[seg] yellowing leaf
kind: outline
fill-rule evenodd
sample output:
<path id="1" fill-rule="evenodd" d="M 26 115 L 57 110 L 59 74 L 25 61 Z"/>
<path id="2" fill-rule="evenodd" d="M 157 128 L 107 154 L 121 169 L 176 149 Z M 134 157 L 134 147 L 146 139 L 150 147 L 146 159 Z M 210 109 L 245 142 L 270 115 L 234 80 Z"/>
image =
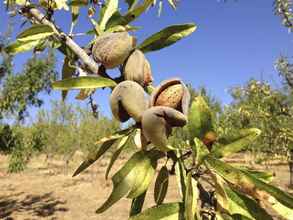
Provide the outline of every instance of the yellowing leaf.
<path id="1" fill-rule="evenodd" d="M 28 51 L 31 50 L 38 45 L 41 41 L 42 40 L 34 40 L 30 41 L 27 41 L 23 42 L 17 41 L 9 45 L 5 48 L 5 51 L 10 54 L 15 54 Z"/>
<path id="2" fill-rule="evenodd" d="M 17 39 L 17 41 L 24 42 L 44 39 L 54 34 L 54 30 L 48 25 L 38 24 L 36 24 L 25 30 L 16 37 Z"/>
<path id="3" fill-rule="evenodd" d="M 104 31 L 106 27 L 106 25 L 108 21 L 112 16 L 118 9 L 118 0 L 106 0 L 105 4 L 101 10 L 100 13 L 100 17 L 99 24 L 101 31 Z"/>
<path id="4" fill-rule="evenodd" d="M 53 82 L 52 85 L 53 89 L 60 90 L 80 89 L 91 89 L 107 87 L 113 87 L 116 85 L 115 81 L 112 80 L 107 78 L 95 76 L 83 76 L 81 77 L 71 78 Z"/>

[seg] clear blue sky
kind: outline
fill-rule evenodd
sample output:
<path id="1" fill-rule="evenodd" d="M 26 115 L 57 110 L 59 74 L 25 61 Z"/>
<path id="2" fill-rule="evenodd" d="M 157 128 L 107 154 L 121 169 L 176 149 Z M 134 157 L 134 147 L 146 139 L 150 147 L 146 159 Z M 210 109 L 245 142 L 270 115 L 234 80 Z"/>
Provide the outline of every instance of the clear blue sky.
<path id="1" fill-rule="evenodd" d="M 230 102 L 231 98 L 227 92 L 228 88 L 237 85 L 241 85 L 252 77 L 270 81 L 276 86 L 281 81 L 274 69 L 274 63 L 279 55 L 293 56 L 293 36 L 281 24 L 280 18 L 273 15 L 273 0 L 247 1 L 243 0 L 235 1 L 231 0 L 226 3 L 221 3 L 216 0 L 181 0 L 178 9 L 174 12 L 166 3 L 160 18 L 157 17 L 157 9 L 152 9 L 142 16 L 135 24 L 144 28 L 136 32 L 139 43 L 148 36 L 166 26 L 178 23 L 195 22 L 198 28 L 192 35 L 173 45 L 160 51 L 146 54 L 151 64 L 156 84 L 165 79 L 176 76 L 182 78 L 186 83 L 190 83 L 195 87 L 205 85 L 209 91 L 225 104 Z M 110 115 L 108 100 L 108 91 L 97 91 L 95 99 L 104 114 Z M 56 19 L 59 26 L 68 32 L 69 26 L 66 21 L 70 21 L 70 16 L 67 17 L 63 14 L 59 14 Z M 1 18 L 0 23 L 0 32 L 5 31 L 7 20 L 5 9 L 2 3 L 0 11 Z M 81 20 L 77 25 L 76 32 L 86 30 L 90 27 L 84 13 Z M 20 70 L 23 63 L 30 53 L 16 56 L 15 63 L 16 69 Z M 50 99 L 60 98 L 59 94 L 55 92 L 50 96 L 43 96 L 47 102 L 42 108 L 49 108 Z M 62 57 L 58 54 L 58 71 L 62 65 Z M 79 37 L 78 42 L 83 43 L 87 42 L 89 38 Z M 74 100 L 73 92 L 69 98 L 70 103 Z M 35 113 L 36 109 L 31 109 L 31 114 Z"/>

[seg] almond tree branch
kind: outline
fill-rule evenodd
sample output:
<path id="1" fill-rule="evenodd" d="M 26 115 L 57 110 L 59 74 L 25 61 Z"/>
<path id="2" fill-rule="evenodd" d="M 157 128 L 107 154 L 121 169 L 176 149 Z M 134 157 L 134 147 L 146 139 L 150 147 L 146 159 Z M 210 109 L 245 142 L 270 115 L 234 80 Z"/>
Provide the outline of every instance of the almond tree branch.
<path id="1" fill-rule="evenodd" d="M 99 70 L 99 66 L 85 51 L 68 36 L 63 32 L 58 29 L 52 22 L 47 19 L 45 15 L 36 8 L 31 7 L 29 6 L 25 6 L 20 10 L 20 14 L 27 17 L 28 19 L 37 21 L 38 23 L 47 25 L 51 27 L 55 33 L 57 39 L 64 43 L 67 47 L 71 49 L 74 54 L 82 61 L 93 74 L 98 74 Z"/>

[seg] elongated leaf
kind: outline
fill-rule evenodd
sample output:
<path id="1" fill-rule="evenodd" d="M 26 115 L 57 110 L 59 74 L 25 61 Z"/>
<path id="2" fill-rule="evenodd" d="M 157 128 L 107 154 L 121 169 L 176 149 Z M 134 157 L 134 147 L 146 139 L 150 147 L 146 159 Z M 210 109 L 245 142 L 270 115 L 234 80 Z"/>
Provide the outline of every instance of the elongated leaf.
<path id="1" fill-rule="evenodd" d="M 194 144 L 191 145 L 192 149 L 193 149 L 193 153 L 195 158 L 195 162 L 197 166 L 199 166 L 207 155 L 209 154 L 209 152 L 207 148 L 202 141 L 197 138 L 194 138 Z"/>
<path id="2" fill-rule="evenodd" d="M 108 176 L 112 167 L 119 156 L 123 150 L 126 145 L 126 144 L 130 137 L 130 135 L 123 137 L 119 142 L 118 147 L 117 145 L 117 150 L 115 152 L 112 156 L 110 162 L 108 166 L 105 174 L 105 178 L 108 179 Z"/>
<path id="3" fill-rule="evenodd" d="M 289 208 L 293 209 L 293 197 L 276 187 L 266 183 L 255 177 L 255 176 L 234 167 L 226 163 L 211 156 L 207 156 L 205 160 L 205 164 L 212 170 L 218 174 L 227 181 L 240 189 L 247 194 L 257 199 L 266 201 L 272 196 L 279 202 L 283 205 Z"/>
<path id="4" fill-rule="evenodd" d="M 28 51 L 31 50 L 38 45 L 41 41 L 42 40 L 33 40 L 31 41 L 23 41 L 25 42 L 16 41 L 13 43 L 9 45 L 5 48 L 5 51 L 10 54 L 15 54 Z"/>
<path id="5" fill-rule="evenodd" d="M 96 213 L 102 213 L 123 197 L 128 193 L 127 197 L 132 199 L 137 197 L 146 191 L 154 175 L 156 166 L 157 164 L 158 156 L 152 152 L 147 152 L 139 151 L 133 155 L 121 169 L 114 175 L 112 179 L 113 185 L 113 191 L 109 197 L 101 207 L 97 209 Z"/>
<path id="6" fill-rule="evenodd" d="M 107 24 L 107 28 L 105 29 L 119 25 L 121 25 L 123 26 L 128 24 L 137 18 L 152 4 L 153 0 L 144 0 L 141 4 L 137 5 L 129 10 L 125 15 L 122 15 L 118 12 L 114 14 L 113 15 Z"/>
<path id="7" fill-rule="evenodd" d="M 169 174 L 168 170 L 166 166 L 163 166 L 159 172 L 155 183 L 154 192 L 154 198 L 157 205 L 158 205 L 162 204 L 166 196 L 168 188 L 169 182 Z"/>
<path id="8" fill-rule="evenodd" d="M 86 160 L 79 166 L 75 172 L 74 171 L 73 177 L 77 175 L 86 169 L 101 157 L 117 140 L 122 138 L 126 136 L 131 132 L 132 128 L 128 128 L 128 129 L 123 130 L 116 133 L 109 137 L 102 138 L 102 139 L 97 142 L 96 141 L 96 145 L 102 144 L 101 145 L 95 152 L 89 153 Z"/>
<path id="9" fill-rule="evenodd" d="M 50 26 L 41 24 L 37 24 L 32 26 L 21 33 L 16 37 L 17 41 L 21 42 L 25 42 L 37 40 L 41 40 L 46 38 L 54 34 L 54 32 L 52 28 Z"/>
<path id="10" fill-rule="evenodd" d="M 223 146 L 219 146 L 219 147 L 213 149 L 213 154 L 217 157 L 223 157 L 228 156 L 232 154 L 240 151 L 246 148 L 248 145 L 253 143 L 261 133 L 261 132 L 259 129 L 255 128 L 251 128 L 249 129 L 244 129 L 240 130 L 238 139 L 234 140 L 233 142 Z"/>
<path id="11" fill-rule="evenodd" d="M 145 190 L 145 192 L 136 198 L 133 199 L 132 202 L 131 206 L 130 215 L 129 214 L 130 217 L 138 214 L 142 211 L 143 206 L 145 199 L 147 190 L 146 192 Z"/>
<path id="12" fill-rule="evenodd" d="M 272 197 L 271 197 L 269 201 L 268 201 L 274 211 L 286 219 L 291 220 L 293 219 L 293 209 L 291 208 L 289 208 L 283 205 Z"/>
<path id="13" fill-rule="evenodd" d="M 228 208 L 228 200 L 227 195 L 224 188 L 225 188 L 224 184 L 225 184 L 223 179 L 218 175 L 216 173 L 212 173 L 212 177 L 214 181 L 215 185 L 215 192 L 217 200 L 217 209 L 219 210 L 223 210 L 221 209 L 227 210 Z"/>
<path id="14" fill-rule="evenodd" d="M 182 24 L 170 26 L 151 36 L 150 37 L 143 41 L 141 45 L 139 45 L 139 49 L 143 51 L 144 53 L 152 51 L 158 50 L 171 45 L 175 43 L 181 39 L 189 35 L 193 32 L 194 32 L 196 28 L 195 24 L 191 23 L 186 23 L 188 24 Z"/>
<path id="15" fill-rule="evenodd" d="M 79 15 L 79 11 L 80 7 L 78 6 L 71 6 L 72 23 L 72 29 L 74 25 L 75 26 L 78 20 Z"/>
<path id="16" fill-rule="evenodd" d="M 185 202 L 185 219 L 188 220 L 194 220 L 196 215 L 197 205 L 199 194 L 197 186 L 197 182 L 196 180 L 192 178 L 192 174 L 190 171 L 187 175 L 186 191 Z"/>
<path id="17" fill-rule="evenodd" d="M 101 31 L 104 31 L 106 27 L 106 25 L 108 21 L 112 16 L 118 9 L 118 0 L 106 0 L 105 4 L 102 8 L 100 12 L 100 17 L 99 24 Z"/>
<path id="18" fill-rule="evenodd" d="M 60 81 L 56 81 L 52 83 L 52 85 L 53 89 L 60 90 L 80 89 L 91 89 L 107 87 L 113 87 L 117 84 L 112 80 L 107 78 L 102 77 L 88 76 L 81 76 L 83 77 L 78 77 L 74 78 L 66 79 Z"/>
<path id="19" fill-rule="evenodd" d="M 141 213 L 130 218 L 129 220 L 184 220 L 184 205 L 181 203 L 166 203 L 146 210 Z"/>
<path id="20" fill-rule="evenodd" d="M 197 96 L 192 102 L 190 109 L 189 116 L 188 124 L 187 125 L 189 133 L 189 137 L 191 141 L 193 141 L 195 137 L 202 139 L 206 133 L 213 130 L 212 119 L 212 115 L 211 111 L 209 107 L 202 96 Z"/>
<path id="21" fill-rule="evenodd" d="M 180 195 L 181 195 L 183 201 L 185 200 L 186 190 L 186 174 L 184 169 L 183 162 L 181 159 L 178 159 L 175 166 L 176 177 L 178 186 Z M 177 156 L 178 158 L 178 155 Z"/>
<path id="22" fill-rule="evenodd" d="M 241 167 L 239 168 L 245 172 L 247 172 L 252 175 L 259 179 L 260 179 L 265 182 L 268 183 L 272 182 L 272 179 L 273 181 L 275 175 L 274 174 L 274 173 L 267 171 L 263 171 L 255 170 L 245 167 Z"/>
<path id="23" fill-rule="evenodd" d="M 128 8 L 129 10 L 133 9 L 133 8 L 136 4 L 138 1 L 139 0 L 126 0 L 124 1 L 128 4 Z"/>
<path id="24" fill-rule="evenodd" d="M 70 59 L 67 58 L 69 57 L 65 57 L 64 59 L 64 63 L 62 69 L 62 79 L 66 79 L 71 78 L 73 74 L 74 74 L 76 70 L 75 69 L 70 63 Z M 65 100 L 68 91 L 62 91 L 62 99 Z"/>
<path id="25" fill-rule="evenodd" d="M 228 201 L 229 205 L 228 210 L 231 215 L 239 215 L 244 216 L 250 219 L 254 219 L 259 220 L 257 219 L 263 220 L 261 219 L 271 220 L 273 219 L 256 201 L 239 192 L 228 187 L 225 187 L 224 189 L 228 197 Z"/>

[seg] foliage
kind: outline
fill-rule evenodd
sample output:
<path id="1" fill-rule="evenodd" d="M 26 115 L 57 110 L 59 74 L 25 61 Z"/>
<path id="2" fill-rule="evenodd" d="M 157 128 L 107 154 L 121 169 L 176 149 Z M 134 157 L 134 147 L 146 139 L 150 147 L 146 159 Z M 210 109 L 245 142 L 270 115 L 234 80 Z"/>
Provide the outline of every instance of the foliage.
<path id="1" fill-rule="evenodd" d="M 97 88 L 109 88 L 112 92 L 110 99 L 112 113 L 122 123 L 132 117 L 133 121 L 127 124 L 126 128 L 117 130 L 113 122 L 108 123 L 111 134 L 106 134 L 104 120 L 101 126 L 94 122 L 89 130 L 85 128 L 85 133 L 81 133 L 82 122 L 74 117 L 81 117 L 72 107 L 61 104 L 55 104 L 55 109 L 61 105 L 61 111 L 56 111 L 53 118 L 45 123 L 47 116 L 46 112 L 41 113 L 37 125 L 49 132 L 46 140 L 55 152 L 59 150 L 67 155 L 88 143 L 83 138 L 92 140 L 91 135 L 99 140 L 94 144 L 90 143 L 91 151 L 73 175 L 77 175 L 89 167 L 109 150 L 116 146 L 106 173 L 107 178 L 114 162 L 128 143 L 134 144 L 136 151 L 130 158 L 112 177 L 113 189 L 107 200 L 95 212 L 102 213 L 124 197 L 132 200 L 129 219 L 145 220 L 150 219 L 272 219 L 269 213 L 259 203 L 263 203 L 285 218 L 292 216 L 293 204 L 293 197 L 270 183 L 269 174 L 232 166 L 222 159 L 251 147 L 255 148 L 257 139 L 261 134 L 270 136 L 269 150 L 276 141 L 283 141 L 283 138 L 273 136 L 280 133 L 282 123 L 286 121 L 288 111 L 284 104 L 285 98 L 282 93 L 271 89 L 267 84 L 251 81 L 246 87 L 233 90 L 232 94 L 235 100 L 232 111 L 239 111 L 243 118 L 225 118 L 217 124 L 218 116 L 210 106 L 216 107 L 216 103 L 202 95 L 191 94 L 183 82 L 177 79 L 168 80 L 155 88 L 150 81 L 152 77 L 144 56 L 136 62 L 137 68 L 141 67 L 143 82 L 137 81 L 126 83 L 123 69 L 132 50 L 139 49 L 143 52 L 150 52 L 172 45 L 193 32 L 197 27 L 193 24 L 171 25 L 152 35 L 141 44 L 136 46 L 129 43 L 131 38 L 126 32 L 125 42 L 116 38 L 115 32 L 124 32 L 129 30 L 129 25 L 153 5 L 154 0 L 134 1 L 125 1 L 128 5 L 126 12 L 120 10 L 118 0 L 109 0 L 100 8 L 97 22 L 95 16 L 96 2 L 83 2 L 75 1 L 68 3 L 62 0 L 56 0 L 48 4 L 36 1 L 15 1 L 13 5 L 8 1 L 8 8 L 19 7 L 20 14 L 39 26 L 35 28 L 34 24 L 19 35 L 16 40 L 5 48 L 6 53 L 18 53 L 33 49 L 42 41 L 48 41 L 47 47 L 55 47 L 65 55 L 64 70 L 73 69 L 63 74 L 63 80 L 54 83 L 55 88 L 60 90 L 81 89 L 90 89 L 89 97 Z M 86 7 L 89 11 L 88 16 L 94 28 L 95 38 L 82 48 L 73 39 L 73 28 L 78 18 L 78 11 L 76 7 Z M 172 203 L 163 203 L 168 187 L 167 180 L 169 167 L 167 165 L 170 158 L 175 162 L 175 171 L 180 195 L 177 201 Z M 56 10 L 68 10 L 70 7 L 72 15 L 70 37 L 64 33 L 50 20 Z M 147 190 L 155 177 L 156 169 L 160 167 L 159 160 L 164 162 L 155 187 L 157 205 L 149 208 L 143 208 Z M 184 133 L 179 142 L 172 142 L 168 139 L 172 132 L 172 127 L 185 127 Z M 107 74 L 107 68 L 115 68 L 122 74 L 117 78 L 113 78 Z M 22 161 L 22 153 L 15 148 L 14 161 Z M 97 129 L 103 129 L 105 137 L 97 137 Z M 259 121 L 252 123 L 252 119 L 265 119 L 266 123 L 262 126 Z M 237 126 L 225 126 L 237 119 Z M 42 15 L 42 10 L 51 13 L 50 17 Z M 73 76 L 74 69 L 80 73 L 80 77 Z M 103 56 L 92 56 L 97 52 L 104 52 Z M 104 46 L 110 45 L 104 50 L 95 47 Z M 174 7 L 174 1 L 167 1 Z M 143 95 L 136 99 L 139 92 Z M 283 150 L 283 144 L 279 150 Z M 211 191 L 206 185 L 210 185 Z M 162 180 L 164 184 L 158 183 Z M 271 126 L 267 131 L 267 126 Z"/>
<path id="2" fill-rule="evenodd" d="M 288 149 L 292 144 L 292 135 L 290 131 L 292 127 L 292 108 L 288 99 L 290 96 L 280 90 L 274 89 L 267 83 L 254 80 L 250 80 L 246 85 L 233 88 L 230 92 L 233 98 L 233 103 L 225 109 L 224 113 L 221 117 L 219 131 L 224 134 L 228 134 L 237 129 L 251 127 L 257 127 L 262 130 L 261 136 L 253 146 L 250 146 L 250 150 L 254 152 L 264 152 L 270 155 L 272 155 L 277 152 L 280 154 L 286 154 Z"/>
<path id="3" fill-rule="evenodd" d="M 51 88 L 51 82 L 54 78 L 54 74 L 53 67 L 54 69 L 55 60 L 54 56 L 52 52 L 48 52 L 47 56 L 43 57 L 39 57 L 35 55 L 27 61 L 25 65 L 22 73 L 16 74 L 11 73 L 6 75 L 3 80 L 2 85 L 0 99 L 0 118 L 3 118 L 5 114 L 17 114 L 17 118 L 21 121 L 25 117 L 27 108 L 30 106 L 41 106 L 43 102 L 38 96 L 40 92 L 45 91 L 49 93 Z"/>

